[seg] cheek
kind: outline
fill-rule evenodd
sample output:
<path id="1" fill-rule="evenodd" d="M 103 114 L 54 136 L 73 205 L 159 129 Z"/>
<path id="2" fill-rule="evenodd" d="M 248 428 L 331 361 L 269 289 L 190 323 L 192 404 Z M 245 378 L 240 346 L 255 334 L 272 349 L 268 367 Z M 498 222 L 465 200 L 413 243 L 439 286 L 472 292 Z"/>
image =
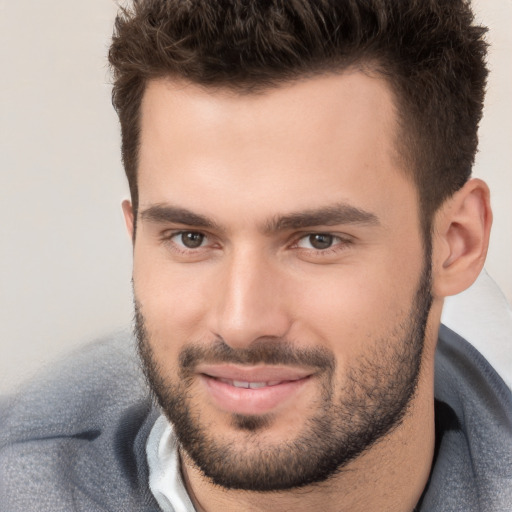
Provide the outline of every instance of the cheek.
<path id="1" fill-rule="evenodd" d="M 184 341 L 200 341 L 204 335 L 201 331 L 201 322 L 208 302 L 206 282 L 196 265 L 170 265 L 168 261 L 153 254 L 146 254 L 144 250 L 140 250 L 134 257 L 134 266 L 133 277 L 135 298 L 139 304 L 146 323 L 146 327 L 151 336 L 151 342 L 155 349 L 175 351 Z"/>
<path id="2" fill-rule="evenodd" d="M 415 296 L 422 268 L 422 256 L 414 258 L 387 256 L 383 254 L 372 262 L 358 263 L 333 269 L 320 278 L 304 280 L 297 294 L 296 318 L 298 319 L 296 336 L 301 337 L 300 331 L 310 331 L 310 335 L 321 340 L 338 356 L 339 362 L 362 355 L 374 341 L 391 335 L 396 329 L 409 315 Z"/>

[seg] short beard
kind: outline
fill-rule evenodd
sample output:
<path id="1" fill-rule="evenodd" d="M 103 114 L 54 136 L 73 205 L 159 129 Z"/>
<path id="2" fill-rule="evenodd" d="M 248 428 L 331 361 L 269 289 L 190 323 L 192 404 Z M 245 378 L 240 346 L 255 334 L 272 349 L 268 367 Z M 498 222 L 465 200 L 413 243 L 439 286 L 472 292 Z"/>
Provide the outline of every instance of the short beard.
<path id="1" fill-rule="evenodd" d="M 185 346 L 179 355 L 178 381 L 170 379 L 154 356 L 141 309 L 135 300 L 135 330 L 141 362 L 149 385 L 159 405 L 173 426 L 180 446 L 200 470 L 214 483 L 225 488 L 264 492 L 293 489 L 324 481 L 341 471 L 350 462 L 394 430 L 402 421 L 415 394 L 420 372 L 427 323 L 432 301 L 431 290 L 431 260 L 428 256 L 410 312 L 388 335 L 374 341 L 372 349 L 350 369 L 340 399 L 334 401 L 335 356 L 325 349 L 298 349 L 285 340 L 260 340 L 246 349 L 233 349 L 222 340 L 217 340 L 206 347 L 192 344 Z M 300 434 L 294 439 L 279 443 L 265 443 L 265 434 L 273 422 L 272 415 L 232 415 L 232 427 L 247 434 L 243 442 L 215 433 L 215 425 L 206 425 L 194 408 L 193 386 L 195 365 L 203 361 L 242 364 L 295 364 L 316 368 L 322 392 L 320 400 L 314 403 L 315 414 L 307 418 Z"/>

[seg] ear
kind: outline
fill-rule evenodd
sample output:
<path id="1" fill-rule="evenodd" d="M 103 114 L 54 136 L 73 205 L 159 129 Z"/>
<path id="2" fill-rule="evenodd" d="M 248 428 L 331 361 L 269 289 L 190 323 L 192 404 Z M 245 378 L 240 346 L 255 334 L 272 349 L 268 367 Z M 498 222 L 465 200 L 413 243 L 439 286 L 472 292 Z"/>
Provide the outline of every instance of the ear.
<path id="1" fill-rule="evenodd" d="M 445 202 L 435 216 L 433 229 L 433 297 L 444 297 L 457 294 L 468 288 L 476 279 L 483 267 L 487 253 L 492 217 L 489 188 L 481 179 L 471 179 L 464 186 Z"/>
<path id="2" fill-rule="evenodd" d="M 134 217 L 132 203 L 128 200 L 124 200 L 122 203 L 122 208 L 126 227 L 129 235 L 133 243 L 134 237 Z"/>

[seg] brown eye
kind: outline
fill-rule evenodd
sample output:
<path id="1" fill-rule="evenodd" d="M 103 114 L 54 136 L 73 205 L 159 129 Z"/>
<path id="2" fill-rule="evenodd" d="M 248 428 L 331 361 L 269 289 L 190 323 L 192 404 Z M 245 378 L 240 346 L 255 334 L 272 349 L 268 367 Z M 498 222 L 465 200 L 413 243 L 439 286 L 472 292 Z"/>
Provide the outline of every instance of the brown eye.
<path id="1" fill-rule="evenodd" d="M 190 249 L 194 249 L 200 247 L 203 243 L 205 238 L 204 234 L 196 232 L 184 232 L 180 234 L 181 242 L 183 246 Z"/>
<path id="2" fill-rule="evenodd" d="M 334 236 L 327 234 L 313 234 L 309 236 L 309 242 L 312 247 L 316 249 L 321 250 L 330 248 L 333 244 L 334 240 Z"/>

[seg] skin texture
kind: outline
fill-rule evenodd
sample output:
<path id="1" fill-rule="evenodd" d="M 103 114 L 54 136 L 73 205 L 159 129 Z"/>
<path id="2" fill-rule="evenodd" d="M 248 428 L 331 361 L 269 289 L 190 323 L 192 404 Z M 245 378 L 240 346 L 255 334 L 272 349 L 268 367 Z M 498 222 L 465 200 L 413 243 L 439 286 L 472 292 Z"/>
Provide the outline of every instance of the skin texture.
<path id="1" fill-rule="evenodd" d="M 425 328 L 425 340 L 408 339 L 415 316 L 418 290 L 425 270 L 425 249 L 420 228 L 417 191 L 402 169 L 394 145 L 397 135 L 393 97 L 385 81 L 355 71 L 296 82 L 256 95 L 246 95 L 169 80 L 150 81 L 143 100 L 139 170 L 139 208 L 134 246 L 134 293 L 144 323 L 147 345 L 161 382 L 170 387 L 185 383 L 179 357 L 188 346 L 209 349 L 220 341 L 238 354 L 269 344 L 286 343 L 295 350 L 327 353 L 334 363 L 329 388 L 334 403 L 350 402 L 350 376 L 357 373 L 359 381 L 380 391 L 397 378 L 396 356 L 406 344 L 425 343 L 417 388 L 400 422 L 328 480 L 299 489 L 257 493 L 215 486 L 183 450 L 183 471 L 189 492 L 199 510 L 374 510 L 412 511 L 428 479 L 433 449 L 433 359 L 443 296 L 463 290 L 477 277 L 485 257 L 491 219 L 487 186 L 474 179 L 442 206 L 435 219 L 432 258 L 432 304 Z M 314 375 L 263 414 L 254 404 L 255 418 L 267 417 L 258 428 L 242 427 L 228 407 L 215 400 L 200 373 L 192 373 L 186 383 L 189 406 L 196 421 L 217 440 L 247 458 L 300 437 L 312 417 L 321 415 L 326 381 Z M 314 246 L 311 234 L 332 234 L 324 250 Z M 129 201 L 123 204 L 128 228 L 133 235 L 134 218 Z M 368 370 L 368 361 L 381 365 L 378 375 Z M 184 245 L 191 236 L 200 245 L 192 250 Z M 251 406 L 244 406 L 244 416 L 250 416 Z M 305 370 L 301 363 L 293 371 Z"/>
<path id="2" fill-rule="evenodd" d="M 152 349 L 152 342 L 139 306 L 136 310 L 136 330 L 141 358 L 146 375 L 162 409 L 174 426 L 174 431 L 183 449 L 203 472 L 216 484 L 225 488 L 268 492 L 302 487 L 327 480 L 344 468 L 355 458 L 399 425 L 414 394 L 420 370 L 425 328 L 431 302 L 429 265 L 428 261 L 408 317 L 399 322 L 392 332 L 383 334 L 368 347 L 369 356 L 361 357 L 344 375 L 341 393 L 335 391 L 339 384 L 335 378 L 336 356 L 327 349 L 298 349 L 293 342 L 280 338 L 261 338 L 246 349 L 233 349 L 223 340 L 218 339 L 209 344 L 190 344 L 179 353 L 179 379 L 166 377 Z M 272 407 L 268 412 L 259 410 L 258 395 L 268 395 L 264 385 L 253 390 L 237 389 L 217 381 L 213 386 L 214 391 L 242 393 L 243 397 L 236 413 L 231 412 L 231 429 L 249 434 L 234 447 L 229 437 L 218 435 L 214 424 L 197 420 L 198 409 L 194 392 L 198 378 L 211 367 L 220 372 L 218 364 L 259 368 L 270 366 L 278 379 L 282 367 L 295 367 L 310 374 L 306 389 L 292 390 L 291 398 L 297 403 L 314 386 L 315 394 L 307 400 L 313 405 L 303 416 L 298 434 L 290 439 L 282 439 L 276 443 L 267 433 L 271 431 L 279 409 Z M 275 393 L 281 386 L 287 393 L 289 384 L 268 386 L 268 391 Z M 211 383 L 205 389 L 207 397 Z"/>

